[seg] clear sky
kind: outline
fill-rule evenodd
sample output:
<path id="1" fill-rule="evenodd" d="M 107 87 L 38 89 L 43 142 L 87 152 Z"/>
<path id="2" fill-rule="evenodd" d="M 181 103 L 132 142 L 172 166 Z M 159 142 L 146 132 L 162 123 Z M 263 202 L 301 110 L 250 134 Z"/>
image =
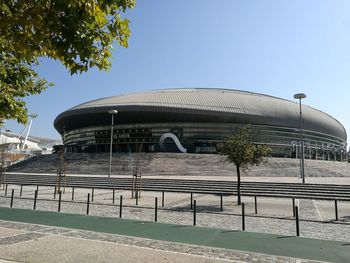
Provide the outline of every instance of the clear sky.
<path id="1" fill-rule="evenodd" d="M 135 9 L 128 11 L 126 15 L 131 21 L 132 35 L 127 49 L 117 47 L 114 51 L 113 66 L 109 72 L 90 71 L 81 75 L 72 76 L 58 63 L 44 58 L 39 69 L 40 74 L 57 85 L 38 96 L 33 96 L 26 99 L 30 112 L 38 113 L 38 118 L 34 120 L 31 135 L 55 138 L 60 137 L 53 127 L 53 121 L 58 114 L 80 103 L 98 98 L 153 89 L 180 87 L 214 87 L 244 90 L 268 94 L 292 100 L 295 93 L 304 92 L 308 96 L 303 103 L 328 113 L 340 121 L 350 133 L 350 1 L 346 0 L 186 0 L 138 0 Z M 20 131 L 23 127 L 9 120 L 5 127 L 14 131 Z"/>

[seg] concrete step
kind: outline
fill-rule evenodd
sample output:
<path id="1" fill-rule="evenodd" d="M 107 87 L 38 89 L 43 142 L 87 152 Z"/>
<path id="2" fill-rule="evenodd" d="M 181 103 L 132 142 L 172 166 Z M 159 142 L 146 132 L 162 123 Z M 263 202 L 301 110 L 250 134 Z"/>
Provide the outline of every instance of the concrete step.
<path id="1" fill-rule="evenodd" d="M 137 161 L 142 174 L 147 174 L 186 175 L 200 176 L 231 175 L 235 174 L 235 168 L 234 164 L 228 162 L 224 156 L 212 154 L 192 154 L 170 153 L 143 153 L 139 156 L 135 154 L 114 153 L 112 157 L 112 173 L 131 175 Z M 107 174 L 109 169 L 109 153 L 88 154 L 70 153 L 65 155 L 66 167 L 67 174 Z M 297 176 L 299 173 L 299 160 L 295 159 L 279 158 L 268 158 L 267 163 L 256 166 L 251 166 L 247 171 L 242 171 L 242 175 L 247 176 Z M 26 160 L 9 167 L 8 171 L 15 172 L 56 173 L 58 162 L 57 154 L 37 156 Z M 309 160 L 305 160 L 305 173 L 309 176 L 350 176 L 350 164 L 331 161 Z"/>

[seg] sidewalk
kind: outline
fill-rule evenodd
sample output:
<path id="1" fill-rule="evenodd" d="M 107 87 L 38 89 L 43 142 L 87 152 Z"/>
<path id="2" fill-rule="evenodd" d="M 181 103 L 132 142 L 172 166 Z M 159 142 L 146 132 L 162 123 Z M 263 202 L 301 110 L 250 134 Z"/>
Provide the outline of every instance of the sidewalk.
<path id="1" fill-rule="evenodd" d="M 131 220 L 61 213 L 17 209 L 5 208 L 0 208 L 0 220 L 12 221 L 67 228 L 114 234 L 180 243 L 244 251 L 296 258 L 335 262 L 350 262 L 350 242 L 345 242 L 329 241 L 305 238 L 257 233 L 243 232 L 240 231 L 177 225 Z"/>

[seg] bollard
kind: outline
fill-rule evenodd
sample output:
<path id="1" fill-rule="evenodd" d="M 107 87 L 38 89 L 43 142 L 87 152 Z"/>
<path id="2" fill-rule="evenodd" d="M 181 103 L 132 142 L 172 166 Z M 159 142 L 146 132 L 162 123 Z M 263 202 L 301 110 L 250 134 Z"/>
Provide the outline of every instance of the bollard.
<path id="1" fill-rule="evenodd" d="M 196 200 L 194 200 L 193 205 L 193 225 L 196 226 Z"/>
<path id="2" fill-rule="evenodd" d="M 10 206 L 12 209 L 13 205 L 14 191 L 14 189 L 12 189 L 12 190 L 11 197 L 11 201 Z"/>
<path id="3" fill-rule="evenodd" d="M 220 210 L 221 212 L 224 211 L 223 202 L 223 198 L 221 193 L 220 198 Z"/>
<path id="4" fill-rule="evenodd" d="M 89 211 L 90 199 L 90 193 L 88 193 L 87 198 L 87 210 L 86 214 L 89 215 Z"/>
<path id="5" fill-rule="evenodd" d="M 256 215 L 258 210 L 257 209 L 257 196 L 254 196 L 255 209 L 255 213 Z"/>
<path id="6" fill-rule="evenodd" d="M 193 193 L 190 193 L 190 208 L 192 211 L 193 207 Z"/>
<path id="7" fill-rule="evenodd" d="M 134 175 L 132 176 L 131 189 L 131 195 L 132 193 L 131 197 L 133 200 L 134 196 L 134 185 L 135 187 L 134 180 Z"/>
<path id="8" fill-rule="evenodd" d="M 294 212 L 295 212 L 296 228 L 296 235 L 298 236 L 300 235 L 299 228 L 299 215 L 298 206 L 295 206 Z"/>
<path id="9" fill-rule="evenodd" d="M 157 211 L 158 207 L 157 209 L 158 205 L 158 200 L 156 196 L 155 199 L 155 222 L 157 222 Z"/>
<path id="10" fill-rule="evenodd" d="M 242 231 L 245 231 L 245 204 L 243 203 L 241 203 L 242 213 Z"/>
<path id="11" fill-rule="evenodd" d="M 164 192 L 162 192 L 162 207 L 164 207 Z"/>
<path id="12" fill-rule="evenodd" d="M 112 203 L 115 204 L 115 190 L 113 187 L 112 199 Z"/>
<path id="13" fill-rule="evenodd" d="M 72 187 L 72 202 L 74 199 L 74 195 L 75 189 L 76 188 Z"/>
<path id="14" fill-rule="evenodd" d="M 22 195 L 23 185 L 21 183 L 20 192 L 20 198 Z"/>
<path id="15" fill-rule="evenodd" d="M 61 210 L 61 191 L 59 191 L 59 195 L 58 206 L 58 212 L 62 211 Z"/>
<path id="16" fill-rule="evenodd" d="M 35 191 L 34 198 L 34 204 L 33 209 L 36 210 L 37 194 L 37 191 Z"/>
<path id="17" fill-rule="evenodd" d="M 56 197 L 57 187 L 55 185 L 54 190 L 54 199 L 56 199 Z"/>
<path id="18" fill-rule="evenodd" d="M 5 189 L 5 196 L 7 196 L 8 184 L 6 182 Z"/>
<path id="19" fill-rule="evenodd" d="M 138 193 L 138 189 L 136 189 L 136 205 L 138 205 L 138 197 L 139 197 Z"/>
<path id="20" fill-rule="evenodd" d="M 292 200 L 293 210 L 293 217 L 297 216 L 295 214 L 295 200 L 293 196 Z"/>
<path id="21" fill-rule="evenodd" d="M 122 203 L 123 197 L 121 194 L 120 198 L 119 213 L 119 218 L 122 218 Z"/>
<path id="22" fill-rule="evenodd" d="M 91 201 L 92 203 L 94 200 L 94 188 L 92 188 Z"/>
<path id="23" fill-rule="evenodd" d="M 335 220 L 338 221 L 338 205 L 337 200 L 334 200 L 335 208 Z"/>

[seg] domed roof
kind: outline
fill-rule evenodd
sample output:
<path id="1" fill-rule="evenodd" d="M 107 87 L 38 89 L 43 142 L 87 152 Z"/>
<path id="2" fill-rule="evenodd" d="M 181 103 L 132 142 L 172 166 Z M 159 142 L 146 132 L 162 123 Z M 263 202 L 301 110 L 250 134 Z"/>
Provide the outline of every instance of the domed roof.
<path id="1" fill-rule="evenodd" d="M 263 94 L 237 90 L 204 88 L 184 88 L 182 89 L 174 89 L 156 90 L 110 97 L 90 101 L 76 106 L 60 114 L 55 121 L 55 128 L 62 133 L 63 129 L 68 130 L 81 127 L 98 125 L 110 123 L 108 109 L 118 109 L 117 123 L 122 123 L 186 121 L 187 122 L 234 122 L 299 128 L 299 103 Z M 313 108 L 303 105 L 303 127 L 307 130 L 323 133 L 346 140 L 346 132 L 343 126 L 335 119 L 329 115 Z"/>

